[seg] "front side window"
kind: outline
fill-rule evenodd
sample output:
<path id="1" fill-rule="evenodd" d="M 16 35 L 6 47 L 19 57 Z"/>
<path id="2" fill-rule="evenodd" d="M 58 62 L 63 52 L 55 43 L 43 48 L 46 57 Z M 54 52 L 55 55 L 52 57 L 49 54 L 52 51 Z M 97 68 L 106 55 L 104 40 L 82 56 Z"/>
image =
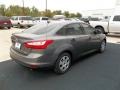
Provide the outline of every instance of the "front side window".
<path id="1" fill-rule="evenodd" d="M 87 24 L 82 23 L 82 25 L 84 29 L 86 34 L 93 34 L 94 30 L 94 28 Z"/>
<path id="2" fill-rule="evenodd" d="M 84 32 L 80 25 L 81 24 L 70 24 L 65 26 L 56 33 L 59 35 L 79 35 L 84 34 Z"/>
<path id="3" fill-rule="evenodd" d="M 118 15 L 116 16 L 114 16 L 113 21 L 120 21 L 120 16 Z"/>

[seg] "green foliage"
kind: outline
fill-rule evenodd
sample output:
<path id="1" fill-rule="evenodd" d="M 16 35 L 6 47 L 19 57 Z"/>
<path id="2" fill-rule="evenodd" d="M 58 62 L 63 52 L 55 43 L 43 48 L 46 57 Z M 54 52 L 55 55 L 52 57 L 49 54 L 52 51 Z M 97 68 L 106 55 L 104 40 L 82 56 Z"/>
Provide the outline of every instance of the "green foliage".
<path id="1" fill-rule="evenodd" d="M 52 17 L 55 15 L 64 15 L 69 18 L 76 17 L 80 18 L 81 17 L 83 16 L 81 14 L 77 12 L 78 13 L 70 13 L 69 11 L 65 11 L 63 12 L 60 10 L 51 11 L 51 10 L 44 11 L 40 11 L 36 8 L 33 6 L 32 8 L 26 7 L 23 8 L 23 7 L 16 5 L 10 5 L 10 6 L 6 8 L 6 6 L 2 4 L 1 6 L 0 4 L 0 15 L 11 17 L 12 16 L 26 15 L 35 17 L 40 16 L 46 16 L 51 18 Z"/>
<path id="2" fill-rule="evenodd" d="M 0 5 L 0 13 L 1 15 L 5 15 L 6 8 L 5 5 L 1 4 L 3 5 Z"/>
<path id="3" fill-rule="evenodd" d="M 38 9 L 33 6 L 31 9 L 30 15 L 34 17 L 37 16 L 41 15 L 40 14 Z"/>
<path id="4" fill-rule="evenodd" d="M 63 13 L 67 18 L 70 17 L 70 15 L 69 11 L 66 11 Z"/>
<path id="5" fill-rule="evenodd" d="M 81 18 L 82 16 L 83 15 L 77 12 L 76 15 L 76 17 Z"/>
<path id="6" fill-rule="evenodd" d="M 55 10 L 57 11 L 53 11 L 53 15 L 62 15 L 62 11 L 60 10 Z"/>

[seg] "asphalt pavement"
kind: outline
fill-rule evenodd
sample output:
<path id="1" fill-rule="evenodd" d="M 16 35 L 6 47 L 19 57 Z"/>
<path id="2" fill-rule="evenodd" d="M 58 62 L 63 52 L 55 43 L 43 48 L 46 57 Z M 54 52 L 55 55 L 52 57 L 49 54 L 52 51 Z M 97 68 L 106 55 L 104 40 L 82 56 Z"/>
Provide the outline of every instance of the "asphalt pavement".
<path id="1" fill-rule="evenodd" d="M 51 70 L 45 70 L 41 69 L 35 70 L 31 70 L 27 68 L 22 67 L 13 61 L 11 60 L 6 60 L 2 62 L 0 62 L 0 90 L 120 90 L 120 44 L 114 43 L 108 43 L 107 46 L 107 50 L 103 53 L 101 54 L 97 53 L 93 53 L 89 55 L 79 58 L 72 66 L 69 72 L 68 72 L 63 75 L 57 75 Z"/>

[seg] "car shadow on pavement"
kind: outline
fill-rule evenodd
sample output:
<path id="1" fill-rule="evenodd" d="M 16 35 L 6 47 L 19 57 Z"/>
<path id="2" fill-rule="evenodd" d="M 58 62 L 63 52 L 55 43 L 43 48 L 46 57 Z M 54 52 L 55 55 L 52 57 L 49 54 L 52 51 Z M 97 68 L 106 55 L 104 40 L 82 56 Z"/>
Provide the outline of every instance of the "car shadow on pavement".
<path id="1" fill-rule="evenodd" d="M 12 60 L 7 60 L 3 62 L 0 62 L 0 90 L 118 90 L 116 84 L 119 84 L 120 77 L 120 44 L 107 43 L 107 49 L 103 54 L 95 53 L 90 54 L 80 58 L 72 65 L 72 67 L 69 72 L 68 72 L 63 75 L 57 75 L 51 70 L 47 69 L 43 69 L 31 70 L 27 68 L 21 66 L 16 63 Z"/>

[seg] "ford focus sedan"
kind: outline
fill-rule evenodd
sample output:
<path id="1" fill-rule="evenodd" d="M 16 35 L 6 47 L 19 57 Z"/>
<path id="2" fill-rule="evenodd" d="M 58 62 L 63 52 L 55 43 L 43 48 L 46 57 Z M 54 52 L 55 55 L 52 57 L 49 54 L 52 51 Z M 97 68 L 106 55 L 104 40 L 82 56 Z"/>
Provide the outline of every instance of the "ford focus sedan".
<path id="1" fill-rule="evenodd" d="M 58 23 L 51 23 L 43 25 L 42 26 L 38 24 L 24 31 L 19 33 L 15 33 L 11 36 L 12 44 L 11 48 L 10 49 L 10 55 L 13 60 L 23 66 L 28 67 L 33 69 L 38 68 L 53 67 L 54 71 L 59 74 L 62 74 L 68 71 L 71 66 L 72 62 L 74 61 L 81 56 L 85 55 L 91 52 L 97 51 L 102 52 L 104 52 L 106 47 L 106 36 L 103 34 L 98 30 L 96 30 L 88 24 L 81 22 L 60 22 Z"/>

